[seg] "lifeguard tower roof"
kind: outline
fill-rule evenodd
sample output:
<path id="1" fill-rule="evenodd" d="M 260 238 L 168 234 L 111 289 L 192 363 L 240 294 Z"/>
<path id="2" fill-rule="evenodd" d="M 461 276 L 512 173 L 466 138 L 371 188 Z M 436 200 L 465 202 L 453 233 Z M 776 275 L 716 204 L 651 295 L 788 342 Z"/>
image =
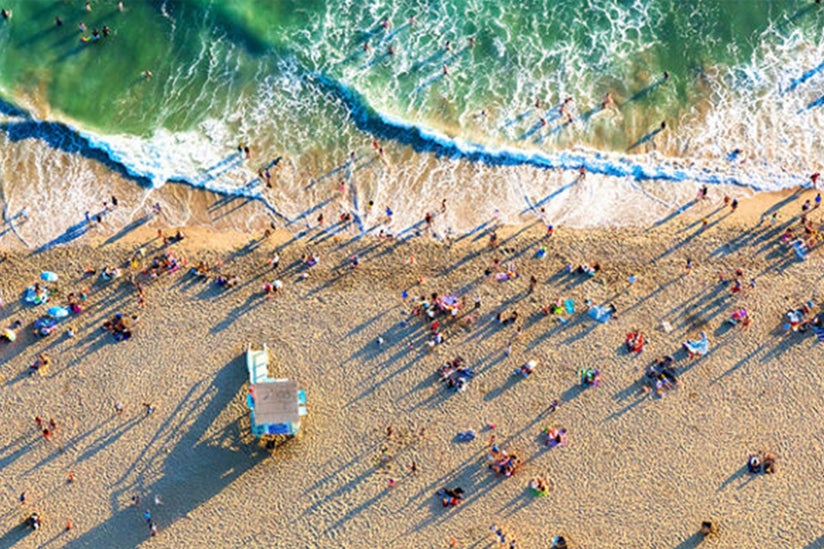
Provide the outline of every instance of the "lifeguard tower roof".
<path id="1" fill-rule="evenodd" d="M 272 382 L 252 384 L 252 392 L 254 396 L 254 421 L 257 425 L 274 424 L 291 424 L 300 422 L 299 405 L 296 397 L 297 391 L 296 381 L 281 379 Z"/>

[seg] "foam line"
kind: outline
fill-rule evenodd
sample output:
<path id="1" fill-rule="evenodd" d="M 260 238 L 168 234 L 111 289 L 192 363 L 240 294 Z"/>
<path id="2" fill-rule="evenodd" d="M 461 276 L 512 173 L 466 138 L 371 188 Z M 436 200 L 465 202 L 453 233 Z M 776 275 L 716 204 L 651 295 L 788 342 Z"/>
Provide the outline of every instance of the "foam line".
<path id="1" fill-rule="evenodd" d="M 797 78 L 792 80 L 788 86 L 784 89 L 783 93 L 788 93 L 794 90 L 801 84 L 805 82 L 824 69 L 824 61 L 816 67 L 807 71 Z"/>
<path id="2" fill-rule="evenodd" d="M 567 151 L 554 152 L 530 151 L 507 147 L 494 147 L 450 137 L 436 130 L 415 124 L 376 110 L 354 89 L 324 74 L 315 73 L 311 76 L 319 86 L 337 98 L 349 112 L 352 121 L 359 129 L 382 139 L 394 141 L 409 146 L 419 153 L 430 153 L 440 157 L 466 160 L 493 166 L 530 166 L 541 169 L 555 169 L 576 170 L 584 166 L 588 172 L 615 177 L 628 177 L 638 181 L 649 181 L 653 180 L 707 184 L 727 184 L 750 188 L 756 191 L 765 191 L 804 184 L 807 179 L 792 174 L 770 175 L 771 184 L 757 177 L 749 177 L 745 174 L 732 175 L 712 172 L 708 169 L 692 169 L 664 163 L 653 165 L 636 161 L 634 156 L 619 156 L 597 152 Z"/>

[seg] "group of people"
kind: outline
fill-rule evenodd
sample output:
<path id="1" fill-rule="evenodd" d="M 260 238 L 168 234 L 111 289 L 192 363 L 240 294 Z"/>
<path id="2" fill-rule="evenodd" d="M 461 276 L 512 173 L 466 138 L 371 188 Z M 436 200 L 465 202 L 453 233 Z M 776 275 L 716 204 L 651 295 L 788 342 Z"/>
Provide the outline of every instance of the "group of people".
<path id="1" fill-rule="evenodd" d="M 771 474 L 775 473 L 775 467 L 776 457 L 772 454 L 768 452 L 760 452 L 751 455 L 748 459 L 747 466 L 748 471 L 752 474 L 764 473 L 765 474 Z"/>
<path id="2" fill-rule="evenodd" d="M 561 447 L 567 445 L 567 432 L 566 428 L 560 427 L 548 426 L 542 431 L 545 436 L 545 445 L 548 447 Z"/>
<path id="3" fill-rule="evenodd" d="M 500 448 L 496 445 L 492 445 L 490 456 L 491 462 L 488 467 L 496 473 L 501 474 L 508 478 L 515 474 L 518 470 L 521 464 L 520 458 L 516 455 L 507 453 L 507 451 Z"/>
<path id="4" fill-rule="evenodd" d="M 676 361 L 673 356 L 669 355 L 661 358 L 657 358 L 646 368 L 645 377 L 651 388 L 656 396 L 661 396 L 665 390 L 675 389 L 678 385 L 678 377 L 674 366 Z"/>
<path id="5" fill-rule="evenodd" d="M 439 367 L 437 371 L 440 381 L 444 383 L 448 388 L 456 390 L 461 393 L 466 387 L 468 381 L 474 377 L 474 371 L 470 368 L 464 367 L 464 359 L 459 356 Z"/>
<path id="6" fill-rule="evenodd" d="M 797 308 L 788 310 L 786 314 L 786 322 L 784 326 L 786 332 L 799 332 L 804 333 L 810 328 L 815 328 L 824 327 L 824 314 L 814 315 L 812 314 L 815 304 L 810 300 L 801 303 Z"/>
<path id="7" fill-rule="evenodd" d="M 117 313 L 110 319 L 105 321 L 102 326 L 102 329 L 113 335 L 116 341 L 122 341 L 129 340 L 132 336 L 132 332 L 129 320 L 121 313 Z"/>

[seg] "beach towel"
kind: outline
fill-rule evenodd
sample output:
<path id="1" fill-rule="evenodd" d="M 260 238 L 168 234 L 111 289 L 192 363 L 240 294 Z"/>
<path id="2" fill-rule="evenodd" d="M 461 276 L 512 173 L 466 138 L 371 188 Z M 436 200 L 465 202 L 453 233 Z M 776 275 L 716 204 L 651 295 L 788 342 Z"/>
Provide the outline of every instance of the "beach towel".
<path id="1" fill-rule="evenodd" d="M 806 246 L 803 241 L 799 239 L 792 242 L 792 245 L 795 252 L 799 259 L 804 260 L 806 256 L 807 252 Z"/>
<path id="2" fill-rule="evenodd" d="M 702 332 L 701 339 L 697 340 L 689 340 L 684 343 L 684 347 L 692 354 L 697 354 L 703 356 L 707 354 L 708 350 L 708 340 L 706 334 Z"/>
<path id="3" fill-rule="evenodd" d="M 612 310 L 606 307 L 602 306 L 594 306 L 589 309 L 588 314 L 594 319 L 599 322 L 604 323 L 608 321 L 612 313 Z"/>
<path id="4" fill-rule="evenodd" d="M 575 312 L 574 300 L 570 299 L 568 299 L 564 301 L 564 307 L 568 314 L 574 314 Z"/>

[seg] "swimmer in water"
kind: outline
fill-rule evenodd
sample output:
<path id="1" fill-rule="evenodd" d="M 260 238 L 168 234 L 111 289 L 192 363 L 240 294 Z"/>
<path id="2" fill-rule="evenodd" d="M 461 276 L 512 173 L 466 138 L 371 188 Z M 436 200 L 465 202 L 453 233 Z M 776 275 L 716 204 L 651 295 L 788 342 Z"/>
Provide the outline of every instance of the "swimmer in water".
<path id="1" fill-rule="evenodd" d="M 542 102 L 541 101 L 539 97 L 538 100 L 537 98 L 534 104 L 536 109 L 537 108 L 540 109 L 541 107 Z"/>
<path id="2" fill-rule="evenodd" d="M 473 37 L 469 37 L 468 42 L 468 47 L 471 49 L 475 47 L 475 38 Z"/>
<path id="3" fill-rule="evenodd" d="M 666 129 L 667 125 L 666 121 L 662 121 L 660 127 L 660 131 L 662 131 Z"/>
<path id="4" fill-rule="evenodd" d="M 395 49 L 393 45 L 389 43 L 387 53 L 388 51 L 388 55 L 394 55 L 395 53 Z"/>
<path id="5" fill-rule="evenodd" d="M 384 30 L 389 30 L 391 27 L 391 23 L 388 17 L 383 19 L 382 26 Z"/>
<path id="6" fill-rule="evenodd" d="M 670 75 L 668 71 L 664 71 L 663 74 L 663 80 L 666 81 L 669 79 Z"/>
<path id="7" fill-rule="evenodd" d="M 567 105 L 573 101 L 572 97 L 567 97 L 559 108 L 559 113 L 561 117 L 565 116 L 567 120 L 567 124 L 571 124 L 573 120 L 571 114 L 567 112 Z"/>
<path id="8" fill-rule="evenodd" d="M 447 40 L 445 43 L 444 47 L 447 52 L 450 52 L 451 50 L 451 41 Z"/>
<path id="9" fill-rule="evenodd" d="M 147 70 L 146 70 L 142 73 L 145 79 L 151 79 L 153 75 L 151 71 Z"/>
<path id="10" fill-rule="evenodd" d="M 56 16 L 55 19 L 56 26 L 60 27 L 63 23 L 62 19 L 58 16 Z"/>
<path id="11" fill-rule="evenodd" d="M 609 91 L 606 95 L 604 100 L 601 105 L 602 109 L 605 109 L 610 106 L 614 105 L 614 100 L 610 92 L 609 94 Z"/>
<path id="12" fill-rule="evenodd" d="M 4 20 L 10 20 L 12 16 L 12 11 L 4 8 L 5 9 L 0 10 L 0 17 L 1 15 Z"/>
<path id="13" fill-rule="evenodd" d="M 364 42 L 363 48 L 364 52 L 366 52 L 370 51 L 370 47 L 368 41 L 366 42 Z"/>
<path id="14" fill-rule="evenodd" d="M 442 71 L 444 76 L 448 76 L 449 74 L 449 69 L 447 65 L 443 65 Z"/>
<path id="15" fill-rule="evenodd" d="M 87 31 L 87 27 L 84 22 L 80 22 L 78 25 L 78 29 L 82 32 L 86 32 Z"/>
<path id="16" fill-rule="evenodd" d="M 416 22 L 416 20 L 414 16 L 411 16 L 409 19 L 409 25 L 411 26 L 415 26 Z"/>

